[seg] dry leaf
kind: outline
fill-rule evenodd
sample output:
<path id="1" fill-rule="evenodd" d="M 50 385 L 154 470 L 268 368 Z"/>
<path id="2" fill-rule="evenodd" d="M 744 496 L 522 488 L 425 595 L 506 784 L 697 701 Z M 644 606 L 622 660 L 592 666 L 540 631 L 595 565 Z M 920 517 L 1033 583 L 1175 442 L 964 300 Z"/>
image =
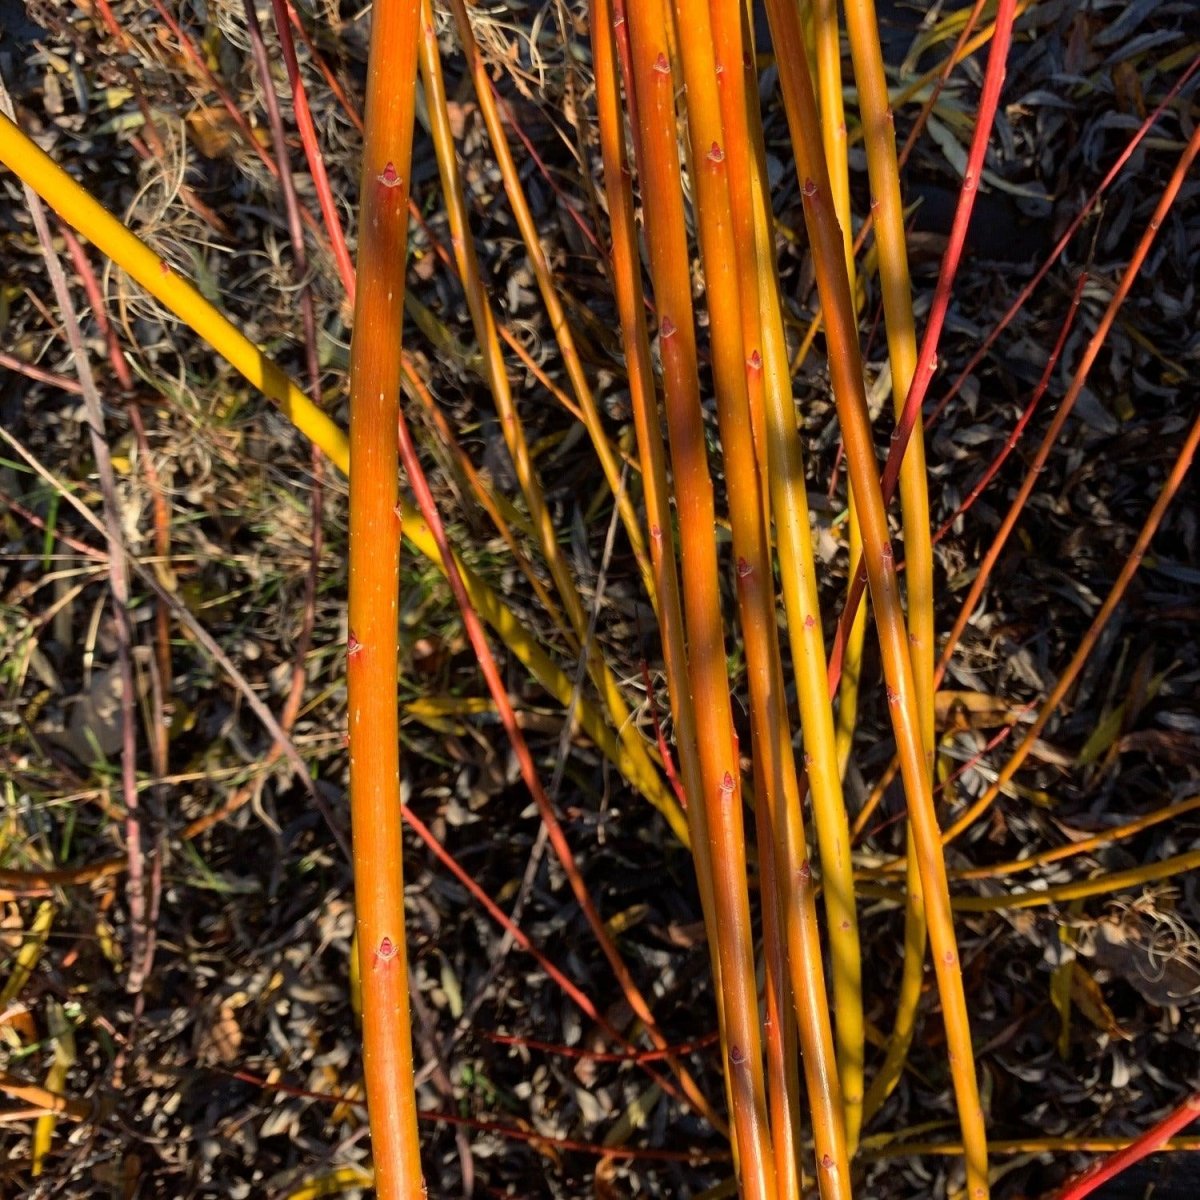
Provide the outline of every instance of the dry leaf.
<path id="1" fill-rule="evenodd" d="M 1131 1036 L 1122 1029 L 1108 1005 L 1100 987 L 1082 964 L 1077 959 L 1072 962 L 1070 985 L 1071 999 L 1075 1006 L 1094 1026 L 1113 1037 L 1123 1040 L 1131 1040 Z"/>
<path id="2" fill-rule="evenodd" d="M 229 113 L 222 105 L 200 107 L 187 116 L 186 123 L 194 145 L 204 157 L 211 159 L 222 159 L 231 157 L 238 148 L 239 142 L 237 127 Z"/>
<path id="3" fill-rule="evenodd" d="M 237 1014 L 247 1000 L 246 994 L 240 992 L 222 1000 L 214 1017 L 199 1025 L 196 1048 L 198 1061 L 207 1065 L 233 1066 L 239 1059 L 243 1037 Z"/>
<path id="4" fill-rule="evenodd" d="M 1157 913 L 1152 917 L 1131 910 L 1097 923 L 1094 939 L 1094 957 L 1098 965 L 1122 977 L 1149 1002 L 1160 1007 L 1192 1005 L 1200 998 L 1200 938 L 1175 914 Z"/>

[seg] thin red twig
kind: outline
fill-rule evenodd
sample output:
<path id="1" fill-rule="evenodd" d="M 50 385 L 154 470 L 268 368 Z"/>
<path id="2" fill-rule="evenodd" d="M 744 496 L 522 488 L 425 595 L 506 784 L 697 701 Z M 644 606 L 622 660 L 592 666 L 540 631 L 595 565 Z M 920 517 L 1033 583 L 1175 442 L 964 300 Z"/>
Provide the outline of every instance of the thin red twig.
<path id="1" fill-rule="evenodd" d="M 1038 407 L 1048 387 L 1051 377 L 1079 311 L 1083 292 L 1089 277 L 1086 272 L 1081 272 L 1065 318 L 1054 346 L 1039 380 L 1026 407 L 1001 450 L 956 510 L 942 525 L 932 539 L 934 543 L 941 541 L 956 521 L 972 506 L 998 472 L 1017 445 L 1025 429 Z"/>
<path id="2" fill-rule="evenodd" d="M 1129 1146 L 1102 1160 L 1082 1176 L 1067 1184 L 1057 1195 L 1056 1200 L 1081 1200 L 1143 1158 L 1157 1151 L 1172 1137 L 1200 1117 L 1200 1091 L 1190 1096 L 1180 1105 Z"/>
<path id="3" fill-rule="evenodd" d="M 921 410 L 921 406 L 936 367 L 936 351 L 948 311 L 952 288 L 959 268 L 1004 78 L 1014 19 L 1016 0 L 1000 0 L 966 167 L 954 217 L 916 367 L 903 410 L 897 422 L 881 482 L 885 505 L 889 503 L 896 490 L 902 459 Z M 851 574 L 852 584 L 829 658 L 830 695 L 835 695 L 841 672 L 844 649 L 867 583 L 866 567 L 861 555 Z"/>

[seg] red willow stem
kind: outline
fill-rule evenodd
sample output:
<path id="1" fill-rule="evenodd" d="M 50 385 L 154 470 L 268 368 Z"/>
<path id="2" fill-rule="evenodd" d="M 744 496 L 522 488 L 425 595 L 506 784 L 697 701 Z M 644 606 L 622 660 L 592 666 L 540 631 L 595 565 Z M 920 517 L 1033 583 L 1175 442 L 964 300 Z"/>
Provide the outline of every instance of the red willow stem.
<path id="1" fill-rule="evenodd" d="M 1200 432 L 1200 416 L 1190 430 L 1174 466 L 1112 588 L 1081 641 L 1075 653 L 1042 706 L 1037 717 L 997 777 L 980 797 L 946 829 L 942 839 L 948 843 L 973 824 L 1008 785 L 1035 745 L 1087 662 L 1105 626 L 1120 602 L 1133 576 L 1136 572 L 1168 507 L 1190 466 Z"/>
<path id="2" fill-rule="evenodd" d="M 440 551 L 448 582 L 460 610 L 470 642 L 519 765 L 522 777 L 534 800 L 554 850 L 579 905 L 630 1006 L 658 1049 L 668 1044 L 642 994 L 624 962 L 588 890 L 566 836 L 543 785 L 489 645 L 481 621 L 471 603 L 403 413 L 398 413 L 397 429 L 400 453 L 408 479 L 423 517 Z M 717 1127 L 722 1123 L 679 1060 L 670 1061 L 692 1106 Z"/>
<path id="3" fill-rule="evenodd" d="M 1092 1193 L 1104 1183 L 1116 1177 L 1138 1161 L 1160 1149 L 1175 1135 L 1200 1117 L 1200 1093 L 1195 1093 L 1130 1145 L 1100 1162 L 1082 1176 L 1067 1184 L 1057 1195 L 1056 1200 L 1081 1200 Z"/>
<path id="4" fill-rule="evenodd" d="M 1165 217 L 1177 197 L 1184 179 L 1200 148 L 1200 127 L 1193 133 L 1131 257 L 1123 275 L 1082 356 L 1071 383 L 1040 445 L 1038 450 L 964 601 L 940 658 L 937 673 L 938 682 L 943 677 L 950 658 L 1003 548 L 1006 543 L 1067 420 L 1106 341 L 1118 314 L 1134 284 Z"/>
<path id="5" fill-rule="evenodd" d="M 364 128 L 362 117 L 320 52 L 308 30 L 302 21 L 294 5 L 288 0 L 287 9 L 290 20 L 297 30 L 309 53 L 311 59 L 314 63 L 347 116 L 361 134 Z"/>
<path id="6" fill-rule="evenodd" d="M 353 307 L 355 295 L 355 271 L 345 239 L 341 221 L 329 182 L 296 53 L 289 25 L 286 0 L 271 0 L 275 25 L 292 93 L 294 117 L 304 146 L 305 154 L 326 229 L 348 303 Z M 280 160 L 281 182 L 288 176 L 285 162 Z M 271 88 L 270 78 L 264 78 L 264 88 Z"/>
<path id="7" fill-rule="evenodd" d="M 892 442 L 881 480 L 884 503 L 889 504 L 896 490 L 902 460 L 937 364 L 936 351 L 948 310 L 952 288 L 958 272 L 1005 73 L 1015 14 L 1016 0 L 999 0 L 994 34 L 988 58 L 972 142 L 955 213 L 915 371 L 904 406 L 892 436 Z M 835 694 L 841 671 L 844 648 L 868 581 L 865 564 L 861 557 L 852 570 L 852 584 L 828 661 L 831 695 Z"/>
<path id="8" fill-rule="evenodd" d="M 1197 55 L 1160 103 L 1143 121 L 1117 159 L 1085 202 L 1035 274 L 1020 291 L 1009 308 L 977 349 L 929 417 L 928 424 L 932 425 L 971 374 L 982 361 L 1000 336 L 1028 300 L 1032 293 L 1064 251 L 1080 227 L 1137 148 L 1184 86 L 1200 66 L 1200 55 Z"/>
<path id="9" fill-rule="evenodd" d="M 944 537 L 956 520 L 969 510 L 1001 468 L 1016 447 L 1025 429 L 1038 407 L 1048 387 L 1052 375 L 1079 311 L 1083 292 L 1089 277 L 1085 271 L 1079 277 L 1057 339 L 1033 394 L 1001 450 L 953 514 L 945 520 L 932 539 L 935 544 Z"/>
<path id="10" fill-rule="evenodd" d="M 678 1099 L 679 1093 L 672 1081 L 657 1073 L 647 1063 L 652 1060 L 639 1058 L 644 1052 L 619 1031 L 584 992 L 566 976 L 514 921 L 507 916 L 481 886 L 444 847 L 425 823 L 413 813 L 412 808 L 406 805 L 403 811 L 404 820 L 431 851 L 497 924 L 501 926 L 517 945 L 530 954 L 546 974 L 580 1010 L 586 1016 L 595 1023 L 614 1044 L 626 1046 L 632 1058 L 665 1093 Z M 724 1122 L 718 1121 L 714 1127 L 720 1134 L 728 1133 Z"/>
<path id="11" fill-rule="evenodd" d="M 134 390 L 133 375 L 120 343 L 109 319 L 103 296 L 87 253 L 69 225 L 60 218 L 57 224 L 87 295 L 98 330 L 106 344 L 110 361 L 122 389 L 128 394 Z"/>

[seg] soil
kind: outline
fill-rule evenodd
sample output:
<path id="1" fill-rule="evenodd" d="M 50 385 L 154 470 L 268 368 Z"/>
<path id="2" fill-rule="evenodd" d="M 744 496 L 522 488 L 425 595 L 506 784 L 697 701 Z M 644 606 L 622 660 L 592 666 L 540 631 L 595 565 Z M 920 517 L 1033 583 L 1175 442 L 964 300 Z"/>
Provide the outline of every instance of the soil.
<path id="1" fill-rule="evenodd" d="M 89 254 L 134 380 L 122 387 L 82 289 L 75 290 L 102 393 L 126 536 L 139 559 L 162 564 L 155 514 L 167 511 L 168 586 L 227 653 L 239 678 L 214 663 L 192 631 L 170 618 L 170 671 L 154 683 L 157 604 L 136 582 L 132 622 L 143 669 L 138 732 L 145 860 L 155 901 L 152 954 L 129 907 L 115 699 L 117 641 L 97 534 L 62 493 L 101 510 L 80 396 L 11 368 L 0 375 L 0 424 L 58 481 L 50 487 L 8 443 L 0 453 L 0 762 L 3 867 L 40 870 L 118 864 L 100 880 L 0 894 L 0 989 L 3 1078 L 44 1085 L 95 1107 L 87 1120 L 59 1122 L 35 1176 L 35 1125 L 19 1098 L 2 1101 L 0 1193 L 33 1197 L 237 1198 L 364 1194 L 369 1152 L 351 985 L 352 876 L 334 834 L 345 836 L 345 488 L 280 415 L 96 252 Z M 602 1055 L 612 1046 L 414 836 L 405 863 L 424 1164 L 432 1197 L 719 1197 L 731 1174 L 727 1141 L 633 1064 Z M 149 0 L 108 0 L 128 46 L 105 29 L 99 3 L 0 3 L 0 69 L 23 127 L 294 375 L 307 371 L 286 223 L 275 183 Z M 1194 875 L 1079 901 L 961 917 L 959 932 L 990 1134 L 997 1142 L 1138 1136 L 1200 1085 L 1200 912 Z M 1195 414 L 1200 217 L 1193 178 L 1170 213 L 963 641 L 944 687 L 986 695 L 1012 711 L 1045 699 L 1110 590 Z M 1043 1 L 1021 15 L 981 201 L 939 356 L 938 401 L 1132 135 L 1195 55 L 1192 4 Z M 1200 795 L 1200 606 L 1195 481 L 1177 496 L 1132 586 L 1013 788 L 947 855 L 951 869 L 1006 863 Z M 441 574 L 406 550 L 401 677 L 406 800 L 437 839 L 613 1024 L 639 1032 L 554 860 L 493 712 Z M 1003 446 L 1044 369 L 1082 271 L 1090 280 L 1041 409 L 991 487 L 938 544 L 939 630 L 947 630 L 1198 116 L 1194 78 L 927 435 L 935 526 L 947 520 Z M 563 734 L 563 711 L 510 659 L 506 679 L 588 885 L 665 1031 L 710 1097 L 724 1097 L 707 948 L 690 856 L 584 737 Z M 633 445 L 616 316 L 602 260 L 581 229 L 601 219 L 584 4 L 518 2 L 474 9 L 499 89 L 545 166 L 522 157 L 522 176 L 615 442 Z M 595 634 L 653 740 L 652 712 L 672 738 L 655 624 L 622 537 L 605 560 L 610 509 L 590 447 L 532 372 L 509 360 L 530 443 L 540 443 L 548 499 L 586 596 L 604 584 Z M 412 190 L 429 228 L 413 227 L 409 340 L 416 365 L 465 451 L 507 501 L 519 496 L 488 390 L 469 360 L 474 341 L 463 293 L 432 253 L 431 234 L 451 243 L 428 134 L 418 129 Z M 963 1175 L 956 1155 L 884 1156 L 895 1142 L 951 1141 L 957 1132 L 931 972 L 907 1073 L 865 1135 L 855 1194 L 885 1200 L 959 1196 Z M 440 23 L 478 250 L 502 317 L 559 387 L 566 379 L 451 35 Z M 978 57 L 956 74 L 906 171 L 918 318 L 928 311 L 982 68 Z M 0 215 L 0 349 L 62 377 L 75 372 L 23 196 L 7 172 Z M 826 368 L 814 353 L 796 379 L 830 636 L 849 569 L 837 521 L 847 502 Z M 428 424 L 413 420 L 456 545 L 571 673 L 576 665 Z M 1086 879 L 1197 849 L 1200 817 L 1193 809 L 1126 839 L 1018 877 L 955 885 L 964 897 Z M 786 131 L 768 65 L 763 82 L 783 285 L 801 333 L 816 303 Z M 241 3 L 168 5 L 270 147 Z M 324 406 L 344 426 L 348 315 L 333 259 L 309 237 Z M 904 922 L 895 903 L 862 903 L 868 1018 L 881 1039 L 891 1029 Z M 944 731 L 947 823 L 993 780 L 1011 742 L 988 748 L 996 728 L 968 720 Z M 994 1156 L 996 1200 L 1050 1196 L 1094 1154 L 1012 1146 Z M 302 50 L 311 102 L 341 208 L 355 211 L 359 134 Z M 360 97 L 368 28 L 358 5 L 299 5 L 335 75 Z M 893 753 L 877 663 L 869 652 L 850 792 L 859 806 Z M 913 53 L 936 19 L 899 3 L 884 10 L 891 67 L 906 80 L 935 63 L 953 40 Z M 1164 1199 L 1198 1192 L 1190 1158 L 1154 1158 L 1096 1195 Z M 246 701 L 250 691 L 280 714 L 299 670 L 302 698 L 291 734 L 315 785 L 306 789 Z M 864 863 L 904 852 L 903 797 L 890 789 L 860 845 Z M 873 285 L 863 327 L 869 380 L 886 365 Z M 1074 971 L 1067 1034 L 1051 988 Z M 298 140 L 289 144 L 304 203 L 316 208 Z M 864 159 L 851 157 L 857 212 L 869 203 Z M 901 140 L 917 114 L 909 104 L 895 114 Z M 141 953 L 147 977 L 131 991 L 130 965 Z M 166 724 L 164 762 L 146 733 Z"/>

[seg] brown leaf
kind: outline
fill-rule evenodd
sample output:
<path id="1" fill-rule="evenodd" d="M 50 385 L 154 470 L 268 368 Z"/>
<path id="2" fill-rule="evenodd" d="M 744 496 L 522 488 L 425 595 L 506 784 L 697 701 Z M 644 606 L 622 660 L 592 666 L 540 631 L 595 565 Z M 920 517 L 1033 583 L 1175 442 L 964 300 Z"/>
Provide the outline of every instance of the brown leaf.
<path id="1" fill-rule="evenodd" d="M 1076 959 L 1072 964 L 1070 985 L 1071 999 L 1075 1006 L 1094 1026 L 1113 1037 L 1129 1041 L 1131 1036 L 1122 1029 L 1108 1005 L 1100 987 L 1084 966 Z"/>
<path id="2" fill-rule="evenodd" d="M 202 155 L 210 159 L 223 159 L 231 157 L 237 149 L 239 144 L 237 127 L 228 111 L 222 106 L 214 105 L 199 108 L 188 114 L 186 121 L 193 143 Z"/>
<path id="3" fill-rule="evenodd" d="M 199 1027 L 196 1050 L 197 1057 L 203 1064 L 230 1066 L 238 1061 L 243 1038 L 242 1031 L 236 1015 L 247 999 L 243 992 L 222 1000 L 215 1015 Z"/>
<path id="4" fill-rule="evenodd" d="M 935 699 L 935 716 L 939 729 L 987 729 L 1010 723 L 1018 719 L 1021 714 L 1021 708 L 1007 703 L 998 697 L 981 692 L 965 690 L 944 690 L 937 693 Z"/>

